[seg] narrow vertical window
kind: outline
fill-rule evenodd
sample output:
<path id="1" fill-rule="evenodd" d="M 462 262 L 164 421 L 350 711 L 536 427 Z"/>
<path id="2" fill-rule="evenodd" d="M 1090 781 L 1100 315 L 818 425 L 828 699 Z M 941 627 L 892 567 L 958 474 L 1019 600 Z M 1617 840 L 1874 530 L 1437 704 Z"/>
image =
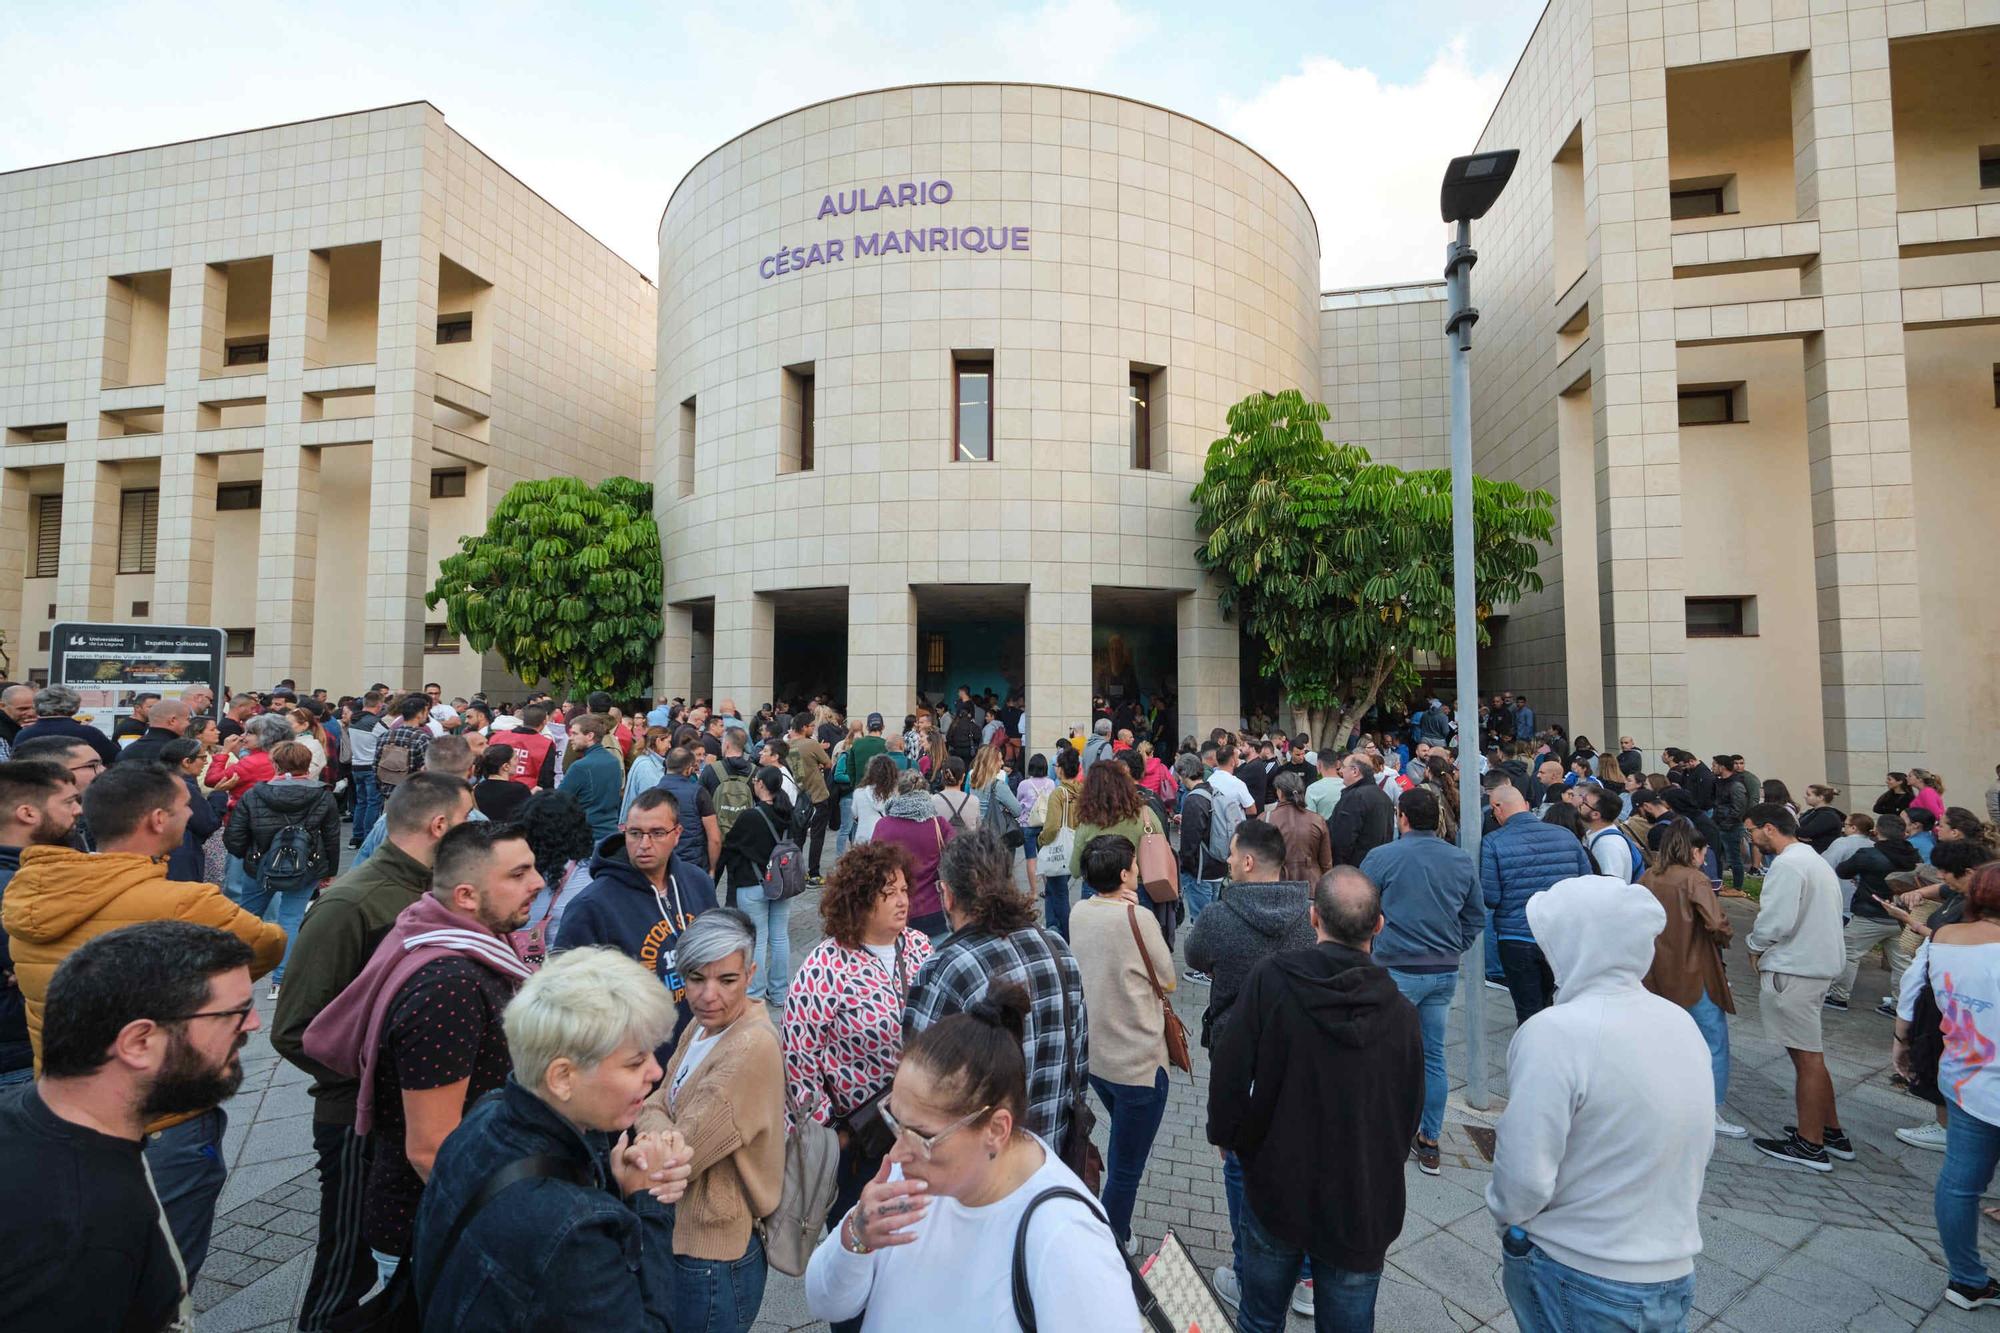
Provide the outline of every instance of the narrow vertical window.
<path id="1" fill-rule="evenodd" d="M 993 457 L 993 362 L 989 359 L 974 359 L 962 356 L 954 360 L 954 457 L 961 461 L 991 461 Z"/>
<path id="2" fill-rule="evenodd" d="M 1151 467 L 1151 431 L 1149 402 L 1151 377 L 1143 372 L 1134 370 L 1129 377 L 1129 399 L 1131 467 L 1144 470 Z"/>
<path id="3" fill-rule="evenodd" d="M 785 368 L 782 381 L 779 471 L 785 473 L 814 470 L 815 403 L 815 373 L 813 363 L 802 363 Z"/>
<path id="4" fill-rule="evenodd" d="M 59 495 L 41 495 L 35 497 L 35 542 L 33 571 L 30 577 L 53 578 L 58 576 L 60 567 L 60 537 L 63 497 Z"/>
<path id="5" fill-rule="evenodd" d="M 118 574 L 152 573 L 155 569 L 157 538 L 159 493 L 157 489 L 122 491 Z"/>
<path id="6" fill-rule="evenodd" d="M 694 493 L 697 399 L 691 395 L 680 404 L 677 449 L 677 494 L 684 499 Z"/>

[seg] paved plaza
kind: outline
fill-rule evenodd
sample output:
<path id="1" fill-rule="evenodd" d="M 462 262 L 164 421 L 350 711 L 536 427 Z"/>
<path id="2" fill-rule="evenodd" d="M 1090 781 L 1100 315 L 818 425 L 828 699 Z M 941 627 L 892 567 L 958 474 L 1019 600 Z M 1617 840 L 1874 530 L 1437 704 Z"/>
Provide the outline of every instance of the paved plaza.
<path id="1" fill-rule="evenodd" d="M 1888 1084 L 1889 1022 L 1862 1003 L 1886 991 L 1886 976 L 1874 965 L 1862 972 L 1852 1013 L 1827 1013 L 1828 1055 L 1843 1120 L 1860 1154 L 1826 1176 L 1769 1163 L 1744 1141 L 1719 1140 L 1704 1192 L 1693 1329 L 1753 1333 L 2000 1328 L 2000 1314 L 1961 1312 L 1945 1303 L 1930 1194 L 1942 1156 L 1898 1143 L 1893 1128 L 1926 1121 L 1930 1109 Z M 261 1033 L 245 1049 L 246 1081 L 228 1108 L 231 1176 L 221 1199 L 213 1249 L 195 1292 L 199 1333 L 289 1329 L 306 1279 L 316 1223 L 317 1189 L 310 1143 L 311 1105 L 305 1076 L 275 1057 Z M 1499 1283 L 1499 1243 L 1482 1202 L 1491 1167 L 1473 1129 L 1493 1120 L 1464 1107 L 1461 1017 L 1454 1012 L 1450 1063 L 1455 1091 L 1445 1127 L 1443 1176 L 1429 1179 L 1408 1165 L 1409 1215 L 1391 1254 L 1380 1296 L 1378 1327 L 1384 1330 L 1514 1330 Z M 1229 1238 L 1217 1153 L 1204 1139 L 1207 1063 L 1198 1047 L 1193 1077 L 1174 1073 L 1171 1104 L 1141 1187 L 1135 1229 L 1149 1241 L 1172 1227 L 1205 1266 L 1225 1262 Z M 1793 1118 L 1789 1061 L 1757 1034 L 1756 989 L 1740 942 L 1729 957 L 1740 1012 L 1731 1023 L 1734 1068 L 1728 1102 L 1730 1117 L 1759 1133 L 1774 1133 Z M 807 1313 L 800 1281 L 772 1274 L 757 1333 L 824 1328 Z M 1497 1115 L 1506 1086 L 1501 1067 L 1514 1025 L 1507 995 L 1482 988 Z M 820 935 L 815 893 L 807 894 L 793 911 L 794 960 Z M 1208 989 L 1184 983 L 1176 1008 L 1196 1031 Z M 1727 902 L 1741 941 L 1755 904 Z M 2000 1267 L 2000 1227 L 1985 1235 L 1988 1262 Z"/>

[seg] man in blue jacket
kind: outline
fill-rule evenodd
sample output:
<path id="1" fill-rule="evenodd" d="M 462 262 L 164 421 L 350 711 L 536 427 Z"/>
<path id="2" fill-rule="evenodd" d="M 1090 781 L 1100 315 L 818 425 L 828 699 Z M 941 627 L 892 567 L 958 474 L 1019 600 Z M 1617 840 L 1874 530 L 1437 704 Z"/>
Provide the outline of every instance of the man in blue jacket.
<path id="1" fill-rule="evenodd" d="M 1492 910 L 1501 963 L 1520 1023 L 1554 1003 L 1555 983 L 1552 971 L 1532 933 L 1525 910 L 1529 898 L 1561 880 L 1594 873 L 1581 842 L 1565 828 L 1538 820 L 1527 808 L 1525 796 L 1509 782 L 1491 789 L 1490 802 L 1499 827 L 1482 840 L 1480 873 L 1485 905 Z"/>
<path id="2" fill-rule="evenodd" d="M 1412 1148 L 1421 1172 L 1440 1175 L 1439 1137 L 1449 1086 L 1445 1063 L 1446 1021 L 1455 986 L 1460 957 L 1473 943 L 1486 922 L 1472 855 L 1438 837 L 1439 807 L 1435 793 L 1419 786 L 1401 794 L 1398 803 L 1399 839 L 1371 850 L 1361 864 L 1360 871 L 1380 889 L 1384 926 L 1373 947 L 1375 960 L 1387 969 L 1398 990 L 1417 1008 L 1422 1034 L 1425 1070 L 1422 1117 Z"/>

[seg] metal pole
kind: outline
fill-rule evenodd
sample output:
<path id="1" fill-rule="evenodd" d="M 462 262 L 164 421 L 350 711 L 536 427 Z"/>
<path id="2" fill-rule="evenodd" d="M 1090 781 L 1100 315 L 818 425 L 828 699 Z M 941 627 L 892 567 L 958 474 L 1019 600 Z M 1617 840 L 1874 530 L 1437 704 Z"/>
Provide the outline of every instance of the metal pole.
<path id="1" fill-rule="evenodd" d="M 1450 366 L 1452 502 L 1459 785 L 1459 842 L 1478 865 L 1481 832 L 1476 617 L 1470 391 L 1468 355 L 1477 312 L 1471 307 L 1469 273 L 1477 257 L 1470 244 L 1470 221 L 1459 219 L 1456 239 L 1447 245 L 1448 317 L 1446 327 Z M 1490 1106 L 1484 992 L 1484 931 L 1460 960 L 1459 977 L 1466 1027 L 1466 1102 L 1481 1111 Z"/>

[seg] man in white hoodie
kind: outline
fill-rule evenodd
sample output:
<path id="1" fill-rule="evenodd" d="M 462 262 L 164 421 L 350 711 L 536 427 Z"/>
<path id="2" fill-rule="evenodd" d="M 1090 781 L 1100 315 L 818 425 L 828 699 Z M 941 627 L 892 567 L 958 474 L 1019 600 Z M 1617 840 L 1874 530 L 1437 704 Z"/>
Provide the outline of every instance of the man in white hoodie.
<path id="1" fill-rule="evenodd" d="M 1854 1149 L 1839 1124 L 1833 1084 L 1823 1056 L 1822 1006 L 1833 980 L 1846 968 L 1840 882 L 1832 867 L 1797 836 L 1796 818 L 1784 804 L 1760 803 L 1744 814 L 1744 825 L 1767 867 L 1756 919 L 1746 939 L 1752 963 L 1758 968 L 1760 1015 L 1766 1039 L 1785 1047 L 1794 1067 L 1797 1126 L 1785 1126 L 1784 1137 L 1751 1141 L 1758 1151 L 1787 1165 L 1823 1172 L 1831 1171 L 1832 1158 L 1854 1161 Z"/>
<path id="2" fill-rule="evenodd" d="M 1512 1097 L 1500 1120 L 1487 1206 L 1502 1232 L 1504 1289 L 1519 1327 L 1544 1333 L 1589 1333 L 1609 1327 L 1665 1331 L 1684 1328 L 1694 1292 L 1693 1258 L 1701 1249 L 1697 1208 L 1714 1142 L 1713 1078 L 1707 1045 L 1687 1010 L 1643 988 L 1666 917 L 1657 899 L 1607 875 L 1564 879 L 1527 900 L 1526 917 L 1558 983 L 1557 1001 L 1529 1018 L 1515 1034 L 1507 1060 Z"/>

